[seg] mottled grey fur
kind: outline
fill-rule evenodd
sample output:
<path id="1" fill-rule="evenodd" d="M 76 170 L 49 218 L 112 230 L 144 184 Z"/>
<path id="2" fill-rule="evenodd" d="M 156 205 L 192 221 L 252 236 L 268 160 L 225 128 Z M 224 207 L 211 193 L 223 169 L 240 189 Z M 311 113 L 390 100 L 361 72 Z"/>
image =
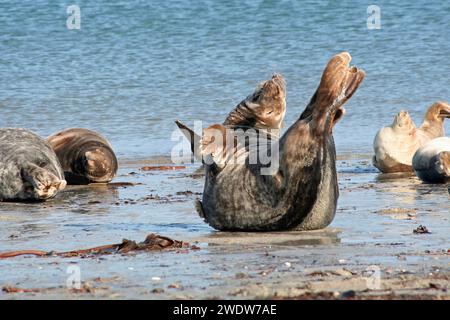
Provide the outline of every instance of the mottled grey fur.
<path id="1" fill-rule="evenodd" d="M 63 189 L 66 185 L 63 172 L 55 153 L 46 141 L 34 133 L 24 129 L 5 128 L 7 129 L 0 129 L 0 201 L 9 200 L 44 200 L 53 197 L 57 191 Z"/>

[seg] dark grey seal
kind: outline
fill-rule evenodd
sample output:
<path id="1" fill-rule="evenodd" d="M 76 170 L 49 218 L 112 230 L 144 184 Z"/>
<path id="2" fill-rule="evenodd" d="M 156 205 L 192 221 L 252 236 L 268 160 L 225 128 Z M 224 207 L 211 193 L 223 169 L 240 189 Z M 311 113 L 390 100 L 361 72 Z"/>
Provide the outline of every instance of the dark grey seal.
<path id="1" fill-rule="evenodd" d="M 450 137 L 439 137 L 428 142 L 423 146 L 417 150 L 412 159 L 413 167 L 416 174 L 422 181 L 429 183 L 443 183 L 450 182 Z"/>
<path id="2" fill-rule="evenodd" d="M 34 201 L 45 200 L 54 197 L 58 191 L 64 189 L 66 183 L 62 169 L 56 155 L 49 144 L 43 139 L 34 133 L 24 129 L 19 129 L 8 128 L 4 129 L 0 129 L 0 201 L 20 200 L 25 201 Z"/>
<path id="3" fill-rule="evenodd" d="M 276 144 L 279 154 L 279 166 L 272 174 L 261 174 L 263 165 L 247 163 L 243 164 L 227 163 L 228 155 L 224 162 L 205 165 L 205 183 L 202 201 L 196 205 L 204 219 L 214 228 L 219 230 L 238 231 L 310 230 L 323 228 L 330 224 L 335 215 L 339 192 L 335 164 L 336 156 L 332 130 L 337 121 L 344 115 L 343 105 L 353 95 L 364 78 L 365 72 L 355 67 L 348 67 L 352 56 L 345 52 L 332 57 L 325 69 L 319 86 L 308 105 L 300 117 L 287 131 Z M 220 145 L 213 148 L 208 147 L 210 140 L 204 141 L 204 136 L 200 144 L 203 151 L 222 149 Z M 215 125 L 207 130 L 223 131 L 227 129 L 221 125 Z M 232 152 L 243 154 L 241 150 L 235 148 Z"/>
<path id="4" fill-rule="evenodd" d="M 118 168 L 118 162 L 112 147 L 110 143 L 105 138 L 95 131 L 81 128 L 70 128 L 54 134 L 47 138 L 47 140 L 53 148 L 62 166 L 67 182 L 71 184 L 105 183 L 111 181 L 116 175 Z"/>

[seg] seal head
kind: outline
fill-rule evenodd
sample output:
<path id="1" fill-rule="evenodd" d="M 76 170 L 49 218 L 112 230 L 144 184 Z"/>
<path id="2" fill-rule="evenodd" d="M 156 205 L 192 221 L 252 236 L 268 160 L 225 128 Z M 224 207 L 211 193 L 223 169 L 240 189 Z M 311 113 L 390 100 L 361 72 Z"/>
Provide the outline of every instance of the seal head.
<path id="1" fill-rule="evenodd" d="M 439 101 L 434 103 L 431 107 L 429 107 L 426 113 L 422 124 L 419 128 L 418 133 L 422 145 L 431 140 L 436 138 L 445 136 L 444 120 L 447 118 L 450 118 L 450 106 L 447 102 Z"/>
<path id="2" fill-rule="evenodd" d="M 245 99 L 238 104 L 232 112 L 228 115 L 223 124 L 224 126 L 249 127 L 267 129 L 281 129 L 286 110 L 286 82 L 284 78 L 281 74 L 274 74 L 270 80 L 265 81 L 258 85 L 255 91 Z"/>
<path id="3" fill-rule="evenodd" d="M 36 134 L 25 129 L 15 128 L 8 128 L 4 129 L 0 129 L 0 201 L 41 201 L 49 199 L 55 196 L 57 192 L 65 188 L 66 184 L 62 168 L 54 152 L 51 147 L 46 141 Z"/>
<path id="4" fill-rule="evenodd" d="M 271 79 L 265 81 L 259 84 L 254 92 L 241 101 L 227 117 L 223 123 L 222 128 L 218 128 L 219 124 L 215 124 L 210 128 L 219 129 L 219 131 L 225 131 L 225 127 L 231 129 L 244 128 L 256 128 L 270 131 L 269 134 L 278 135 L 279 130 L 282 126 L 286 111 L 286 82 L 284 78 L 281 74 L 274 74 Z M 206 149 L 206 143 L 210 143 L 209 139 L 204 139 L 190 128 L 176 119 L 175 123 L 183 134 L 191 144 L 191 150 L 197 160 L 203 161 L 202 155 L 206 153 L 200 149 Z"/>

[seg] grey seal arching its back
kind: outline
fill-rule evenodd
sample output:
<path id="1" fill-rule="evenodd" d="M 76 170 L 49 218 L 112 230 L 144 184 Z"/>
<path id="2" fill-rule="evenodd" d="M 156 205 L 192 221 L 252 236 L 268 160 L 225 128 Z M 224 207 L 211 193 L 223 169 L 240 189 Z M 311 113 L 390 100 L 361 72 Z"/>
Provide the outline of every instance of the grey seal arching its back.
<path id="1" fill-rule="evenodd" d="M 0 200 L 4 201 L 13 200 L 23 200 L 28 201 L 45 200 L 55 196 L 58 191 L 64 189 L 66 183 L 62 169 L 56 155 L 49 144 L 43 139 L 36 134 L 24 129 L 6 128 L 0 130 Z"/>
<path id="2" fill-rule="evenodd" d="M 333 220 L 337 206 L 338 186 L 335 160 L 336 156 L 332 130 L 337 121 L 343 116 L 345 111 L 343 106 L 354 93 L 364 78 L 364 72 L 356 67 L 348 67 L 352 56 L 345 52 L 333 57 L 327 65 L 318 88 L 301 116 L 287 131 L 278 142 L 280 155 L 278 170 L 269 175 L 261 175 L 261 165 L 226 163 L 219 166 L 213 164 L 205 166 L 206 174 L 201 209 L 204 218 L 214 229 L 236 231 L 309 230 L 324 228 Z M 224 130 L 223 125 L 214 125 L 214 129 Z M 236 154 L 240 150 L 233 150 Z"/>
<path id="3" fill-rule="evenodd" d="M 70 128 L 54 134 L 47 138 L 47 140 L 53 148 L 63 168 L 66 179 L 69 184 L 103 183 L 111 181 L 117 173 L 118 167 L 118 162 L 111 145 L 106 139 L 98 133 L 91 130 L 80 128 Z"/>

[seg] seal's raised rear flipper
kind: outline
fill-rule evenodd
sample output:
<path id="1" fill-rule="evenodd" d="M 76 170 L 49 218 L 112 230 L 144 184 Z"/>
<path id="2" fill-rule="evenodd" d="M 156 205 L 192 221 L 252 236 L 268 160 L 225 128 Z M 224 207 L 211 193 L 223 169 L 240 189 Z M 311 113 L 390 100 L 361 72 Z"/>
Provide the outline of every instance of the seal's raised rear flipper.
<path id="1" fill-rule="evenodd" d="M 178 127 L 185 137 L 187 138 L 191 145 L 191 150 L 197 160 L 202 161 L 202 157 L 200 151 L 200 142 L 201 138 L 202 137 L 197 134 L 191 129 L 179 121 L 177 119 L 175 122 Z"/>
<path id="2" fill-rule="evenodd" d="M 337 121 L 341 119 L 345 112 L 343 106 L 353 95 L 365 77 L 365 72 L 357 67 L 349 65 L 352 56 L 347 52 L 343 52 L 331 58 L 324 71 L 319 85 L 315 93 L 311 99 L 308 105 L 298 120 L 304 120 L 311 121 L 311 126 L 316 133 L 330 132 Z"/>

